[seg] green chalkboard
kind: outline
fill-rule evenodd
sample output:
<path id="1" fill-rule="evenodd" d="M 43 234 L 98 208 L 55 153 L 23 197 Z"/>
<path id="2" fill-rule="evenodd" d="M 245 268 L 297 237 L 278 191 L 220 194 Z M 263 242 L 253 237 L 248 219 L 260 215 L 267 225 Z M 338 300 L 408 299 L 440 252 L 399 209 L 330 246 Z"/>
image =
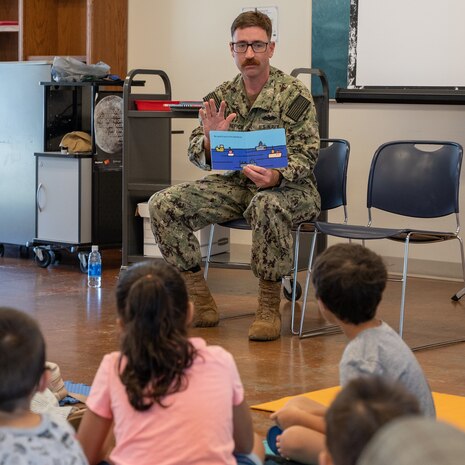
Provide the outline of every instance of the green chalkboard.
<path id="1" fill-rule="evenodd" d="M 347 87 L 348 54 L 349 36 L 350 0 L 312 0 L 312 68 L 320 68 L 326 73 L 329 83 L 329 92 L 330 98 L 335 98 L 335 91 L 337 87 Z M 316 95 L 320 93 L 319 82 L 315 78 L 312 82 L 312 93 Z"/>

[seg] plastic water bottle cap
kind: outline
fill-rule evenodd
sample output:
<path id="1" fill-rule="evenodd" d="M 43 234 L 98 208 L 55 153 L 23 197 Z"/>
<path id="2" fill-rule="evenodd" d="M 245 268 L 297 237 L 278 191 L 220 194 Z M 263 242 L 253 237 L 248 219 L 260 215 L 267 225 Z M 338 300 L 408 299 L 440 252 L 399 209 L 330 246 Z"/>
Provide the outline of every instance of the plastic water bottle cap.
<path id="1" fill-rule="evenodd" d="M 98 251 L 98 245 L 92 245 L 91 250 L 92 252 L 97 251 Z"/>

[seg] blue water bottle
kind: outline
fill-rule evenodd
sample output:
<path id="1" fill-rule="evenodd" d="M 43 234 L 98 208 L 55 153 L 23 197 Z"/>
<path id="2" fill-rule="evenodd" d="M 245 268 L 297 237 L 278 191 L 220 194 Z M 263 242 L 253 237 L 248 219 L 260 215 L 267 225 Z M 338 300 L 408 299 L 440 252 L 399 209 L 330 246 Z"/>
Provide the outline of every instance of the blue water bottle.
<path id="1" fill-rule="evenodd" d="M 92 288 L 99 288 L 101 285 L 101 278 L 102 266 L 101 255 L 99 252 L 97 245 L 92 245 L 91 251 L 88 258 L 88 286 Z"/>

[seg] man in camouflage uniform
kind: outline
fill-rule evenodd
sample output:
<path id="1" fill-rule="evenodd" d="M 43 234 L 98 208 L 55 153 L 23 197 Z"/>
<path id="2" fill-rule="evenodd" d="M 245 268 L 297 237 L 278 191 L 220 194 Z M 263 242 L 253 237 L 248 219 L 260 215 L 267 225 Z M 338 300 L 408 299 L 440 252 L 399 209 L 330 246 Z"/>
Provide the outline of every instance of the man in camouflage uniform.
<path id="1" fill-rule="evenodd" d="M 197 181 L 180 184 L 154 194 L 148 202 L 153 233 L 165 259 L 183 272 L 190 296 L 195 304 L 194 326 L 214 326 L 218 324 L 218 311 L 201 271 L 201 256 L 199 244 L 193 232 L 211 224 L 244 217 L 252 228 L 251 266 L 254 273 L 259 279 L 258 310 L 249 331 L 249 340 L 271 340 L 279 338 L 281 327 L 280 304 L 281 278 L 289 273 L 292 267 L 292 224 L 317 217 L 320 209 L 320 200 L 313 173 L 319 146 L 319 138 L 314 104 L 308 89 L 303 83 L 270 66 L 269 61 L 273 54 L 276 43 L 270 41 L 272 29 L 270 18 L 257 11 L 249 11 L 237 16 L 231 27 L 232 41 L 230 45 L 231 53 L 240 72 L 234 80 L 222 84 L 205 98 L 205 108 L 199 111 L 201 125 L 192 132 L 188 150 L 189 160 L 204 170 L 211 170 L 209 131 L 214 130 L 249 131 L 284 127 L 286 133 L 288 156 L 288 167 L 280 169 L 268 169 L 249 164 L 241 170 L 211 175 Z"/>

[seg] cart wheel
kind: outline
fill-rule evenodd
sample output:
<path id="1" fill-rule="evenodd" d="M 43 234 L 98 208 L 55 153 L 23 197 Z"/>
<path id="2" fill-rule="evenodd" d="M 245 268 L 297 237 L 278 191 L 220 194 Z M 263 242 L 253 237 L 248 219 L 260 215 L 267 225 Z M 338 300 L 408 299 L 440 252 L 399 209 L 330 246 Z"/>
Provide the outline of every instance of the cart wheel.
<path id="1" fill-rule="evenodd" d="M 51 253 L 54 255 L 53 258 L 52 262 L 53 264 L 57 264 L 61 261 L 62 257 L 62 255 L 60 251 L 56 251 Z"/>
<path id="2" fill-rule="evenodd" d="M 53 252 L 43 249 L 37 249 L 39 250 L 35 250 L 36 255 L 35 256 L 35 261 L 38 266 L 42 268 L 46 268 L 51 264 L 54 257 L 54 256 Z M 53 258 L 52 256 L 53 253 Z"/>
<path id="3" fill-rule="evenodd" d="M 20 258 L 29 258 L 29 247 L 22 245 L 20 245 L 19 248 L 19 252 Z"/>
<path id="4" fill-rule="evenodd" d="M 302 295 L 302 289 L 300 284 L 297 280 L 296 287 L 296 300 L 299 300 Z M 292 291 L 290 292 L 285 288 L 287 287 L 283 287 L 283 292 L 284 296 L 288 301 L 292 301 Z M 291 290 L 293 287 L 293 280 L 290 280 Z"/>
<path id="5" fill-rule="evenodd" d="M 88 254 L 87 254 L 84 252 L 79 252 L 78 255 L 79 263 L 81 272 L 85 274 L 87 274 L 88 270 Z"/>
<path id="6" fill-rule="evenodd" d="M 3 257 L 4 256 L 5 248 L 4 250 L 4 245 L 2 244 L 0 244 L 0 257 Z"/>

